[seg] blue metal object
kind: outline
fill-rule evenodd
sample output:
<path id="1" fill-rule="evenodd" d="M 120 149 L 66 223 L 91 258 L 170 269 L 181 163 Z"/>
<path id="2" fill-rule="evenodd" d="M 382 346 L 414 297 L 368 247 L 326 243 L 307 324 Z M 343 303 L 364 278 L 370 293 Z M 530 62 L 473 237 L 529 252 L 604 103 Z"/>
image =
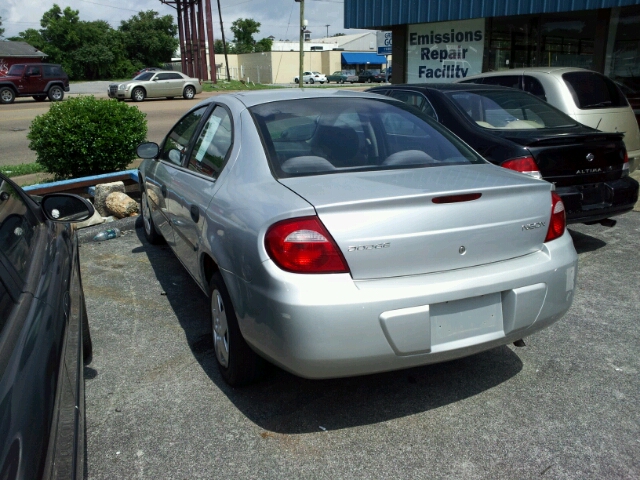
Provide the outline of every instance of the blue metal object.
<path id="1" fill-rule="evenodd" d="M 344 28 L 387 28 L 393 25 L 427 23 L 444 21 L 531 14 L 568 12 L 627 6 L 640 4 L 640 0 L 520 0 L 516 1 L 504 0 L 443 0 L 435 1 L 413 0 L 344 0 Z"/>
<path id="2" fill-rule="evenodd" d="M 358 53 L 346 52 L 342 54 L 342 64 L 354 65 L 363 64 L 386 64 L 387 62 L 385 57 L 374 53 Z"/>
<path id="3" fill-rule="evenodd" d="M 30 194 L 41 194 L 74 189 L 79 188 L 93 186 L 97 184 L 104 183 L 111 181 L 126 180 L 132 180 L 138 183 L 138 169 L 129 170 L 85 177 L 54 182 L 23 187 L 23 190 Z"/>

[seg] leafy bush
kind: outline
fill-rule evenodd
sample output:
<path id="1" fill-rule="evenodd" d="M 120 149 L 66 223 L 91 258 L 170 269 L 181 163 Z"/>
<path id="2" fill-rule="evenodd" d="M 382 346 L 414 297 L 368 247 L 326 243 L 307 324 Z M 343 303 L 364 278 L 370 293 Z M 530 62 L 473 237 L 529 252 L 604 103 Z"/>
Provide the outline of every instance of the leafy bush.
<path id="1" fill-rule="evenodd" d="M 63 102 L 52 102 L 48 112 L 35 118 L 32 123 L 27 137 L 30 141 L 29 148 L 36 152 L 38 163 L 58 178 L 74 178 L 111 172 L 125 169 L 136 156 L 136 147 L 146 139 L 147 131 L 146 115 L 136 108 L 115 100 L 96 99 L 92 96 L 72 98 Z"/>

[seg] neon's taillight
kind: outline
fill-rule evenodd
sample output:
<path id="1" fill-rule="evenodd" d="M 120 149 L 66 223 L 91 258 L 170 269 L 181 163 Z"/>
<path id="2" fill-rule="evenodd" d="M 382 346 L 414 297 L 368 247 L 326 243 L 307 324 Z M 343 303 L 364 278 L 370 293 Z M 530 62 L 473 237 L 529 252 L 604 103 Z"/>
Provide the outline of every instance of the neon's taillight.
<path id="1" fill-rule="evenodd" d="M 265 247 L 271 259 L 282 269 L 290 272 L 311 274 L 324 273 L 350 273 L 347 264 L 337 245 L 324 226 L 317 217 L 313 216 L 285 220 L 274 224 L 267 231 L 265 238 Z"/>
<path id="2" fill-rule="evenodd" d="M 502 167 L 520 172 L 531 176 L 538 179 L 542 179 L 542 176 L 532 156 L 524 156 L 505 161 L 501 165 Z"/>
<path id="3" fill-rule="evenodd" d="M 551 192 L 552 199 L 551 214 L 548 231 L 545 240 L 545 242 L 551 241 L 562 236 L 565 231 L 566 225 L 565 207 L 559 195 L 555 192 Z"/>

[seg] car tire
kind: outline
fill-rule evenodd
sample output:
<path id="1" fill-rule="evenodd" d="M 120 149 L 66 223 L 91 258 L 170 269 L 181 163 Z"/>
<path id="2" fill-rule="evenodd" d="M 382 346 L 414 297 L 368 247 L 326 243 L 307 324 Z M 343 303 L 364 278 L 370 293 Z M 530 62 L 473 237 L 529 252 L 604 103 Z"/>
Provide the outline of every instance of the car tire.
<path id="1" fill-rule="evenodd" d="M 183 95 L 184 99 L 189 100 L 193 99 L 195 96 L 196 92 L 195 91 L 195 87 L 189 85 L 185 87 L 183 91 Z"/>
<path id="2" fill-rule="evenodd" d="M 311 79 L 310 77 L 309 82 L 312 86 L 315 82 L 312 77 Z"/>
<path id="3" fill-rule="evenodd" d="M 221 375 L 228 384 L 235 387 L 247 385 L 258 380 L 264 369 L 265 361 L 254 352 L 245 341 L 240 330 L 232 303 L 225 284 L 219 271 L 212 275 L 210 282 L 210 310 L 212 329 L 212 335 L 216 359 Z"/>
<path id="4" fill-rule="evenodd" d="M 299 84 L 299 79 L 297 78 L 295 78 L 294 81 L 296 84 Z"/>
<path id="5" fill-rule="evenodd" d="M 90 332 L 85 300 L 86 299 L 82 298 L 82 312 L 83 316 L 82 321 L 82 331 L 83 353 L 83 362 L 86 364 L 90 364 L 92 357 L 92 341 Z"/>
<path id="6" fill-rule="evenodd" d="M 0 103 L 5 104 L 10 104 L 14 102 L 16 95 L 14 91 L 11 88 L 7 87 L 2 87 L 4 88 L 0 88 Z"/>
<path id="7" fill-rule="evenodd" d="M 36 95 L 32 97 L 34 98 L 34 100 L 38 102 L 42 102 L 46 100 L 47 98 L 47 96 L 45 95 Z"/>
<path id="8" fill-rule="evenodd" d="M 320 81 L 321 86 L 323 84 L 325 83 L 322 81 Z"/>
<path id="9" fill-rule="evenodd" d="M 372 83 L 372 79 L 370 77 L 367 79 L 367 83 Z"/>
<path id="10" fill-rule="evenodd" d="M 343 80 L 342 78 L 339 82 L 340 84 L 344 84 L 345 82 L 344 78 Z"/>
<path id="11" fill-rule="evenodd" d="M 146 96 L 146 93 L 144 89 L 140 87 L 137 87 L 133 89 L 132 94 L 132 100 L 137 101 L 135 102 L 140 102 L 144 100 Z"/>
<path id="12" fill-rule="evenodd" d="M 60 86 L 54 85 L 49 89 L 48 93 L 48 97 L 52 102 L 55 101 L 62 101 L 64 97 L 64 91 Z"/>
<path id="13" fill-rule="evenodd" d="M 164 243 L 164 238 L 157 230 L 153 221 L 146 190 L 142 190 L 141 197 L 141 213 L 143 224 L 144 233 L 145 237 L 150 244 L 156 245 Z"/>

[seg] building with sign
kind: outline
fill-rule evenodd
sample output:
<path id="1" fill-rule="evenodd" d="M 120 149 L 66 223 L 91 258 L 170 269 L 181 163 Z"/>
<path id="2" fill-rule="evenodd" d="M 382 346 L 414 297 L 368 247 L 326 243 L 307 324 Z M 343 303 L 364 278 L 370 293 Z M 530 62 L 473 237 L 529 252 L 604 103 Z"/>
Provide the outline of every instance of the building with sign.
<path id="1" fill-rule="evenodd" d="M 631 87 L 640 88 L 640 0 L 559 0 L 554 2 L 542 0 L 486 0 L 482 1 L 460 0 L 444 1 L 396 0 L 380 3 L 373 0 L 344 0 L 345 28 L 374 29 L 393 32 L 394 83 L 417 82 L 451 82 L 476 73 L 525 67 L 556 66 L 582 67 L 603 73 Z"/>
<path id="2" fill-rule="evenodd" d="M 9 69 L 13 64 L 30 63 L 42 62 L 47 55 L 25 42 L 4 41 L 0 41 L 0 76 L 5 75 Z"/>

